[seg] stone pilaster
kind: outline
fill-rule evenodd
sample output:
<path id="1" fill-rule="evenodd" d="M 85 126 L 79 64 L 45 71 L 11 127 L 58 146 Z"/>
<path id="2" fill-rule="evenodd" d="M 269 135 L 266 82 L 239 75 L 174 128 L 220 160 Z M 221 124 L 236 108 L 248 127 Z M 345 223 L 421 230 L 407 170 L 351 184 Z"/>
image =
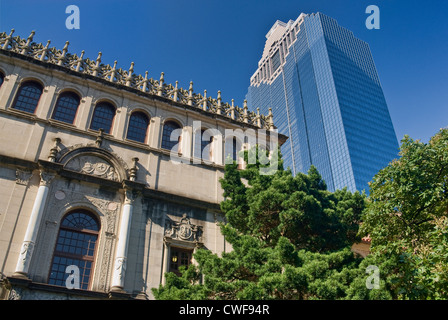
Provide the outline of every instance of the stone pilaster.
<path id="1" fill-rule="evenodd" d="M 40 224 L 47 199 L 48 198 L 49 186 L 56 174 L 40 170 L 40 175 L 41 179 L 37 194 L 34 203 L 20 251 L 14 275 L 16 276 L 27 277 L 30 263 L 34 249 L 35 243 L 39 229 Z"/>

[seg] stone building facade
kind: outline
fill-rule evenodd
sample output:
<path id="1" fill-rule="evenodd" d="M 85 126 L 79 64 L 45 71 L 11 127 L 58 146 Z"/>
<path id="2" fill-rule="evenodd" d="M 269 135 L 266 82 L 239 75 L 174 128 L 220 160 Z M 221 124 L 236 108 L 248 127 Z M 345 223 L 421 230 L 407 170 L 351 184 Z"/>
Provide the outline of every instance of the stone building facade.
<path id="1" fill-rule="evenodd" d="M 68 52 L 68 41 L 62 50 L 33 42 L 34 31 L 27 39 L 16 36 L 12 32 L 0 34 L 0 299 L 153 299 L 151 289 L 164 282 L 164 273 L 194 262 L 192 255 L 197 248 L 205 248 L 219 254 L 231 250 L 221 234 L 218 223 L 225 220 L 219 206 L 223 196 L 218 179 L 223 178 L 225 157 L 229 156 L 244 166 L 244 162 L 233 150 L 242 150 L 262 141 L 283 143 L 287 137 L 277 134 L 273 124 L 272 114 L 261 115 L 222 101 L 219 91 L 216 99 L 195 93 L 191 82 L 188 90 L 164 82 L 163 72 L 159 80 L 135 74 L 133 64 L 126 70 L 101 63 L 101 52 L 95 61 Z M 224 135 L 227 129 L 244 131 L 244 138 Z"/>

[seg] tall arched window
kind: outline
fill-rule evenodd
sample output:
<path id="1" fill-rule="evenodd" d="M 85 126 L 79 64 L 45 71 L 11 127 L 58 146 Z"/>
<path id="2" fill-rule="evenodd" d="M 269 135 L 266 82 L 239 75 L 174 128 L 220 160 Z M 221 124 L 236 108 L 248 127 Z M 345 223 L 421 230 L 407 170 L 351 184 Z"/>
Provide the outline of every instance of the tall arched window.
<path id="1" fill-rule="evenodd" d="M 166 121 L 164 124 L 163 128 L 162 137 L 161 147 L 164 149 L 169 150 L 180 152 L 180 146 L 181 138 L 180 131 L 177 140 L 172 141 L 171 138 L 172 133 L 174 130 L 181 129 L 181 127 L 177 122 L 171 121 Z M 178 145 L 177 150 L 173 150 L 177 143 Z"/>
<path id="2" fill-rule="evenodd" d="M 147 135 L 149 123 L 149 119 L 147 115 L 145 113 L 141 112 L 133 112 L 130 117 L 127 135 L 126 138 L 132 140 L 140 142 L 145 143 Z"/>
<path id="3" fill-rule="evenodd" d="M 34 113 L 36 109 L 43 90 L 42 86 L 38 83 L 34 81 L 25 81 L 20 87 L 13 105 L 13 108 L 19 110 L 31 113 Z"/>
<path id="4" fill-rule="evenodd" d="M 103 129 L 106 134 L 111 132 L 112 125 L 115 115 L 116 109 L 109 103 L 105 102 L 101 102 L 96 105 L 91 122 L 90 129 L 95 130 Z"/>
<path id="5" fill-rule="evenodd" d="M 74 120 L 80 101 L 80 99 L 78 95 L 72 92 L 63 92 L 59 97 L 56 103 L 56 106 L 52 116 L 52 120 L 53 119 L 61 121 L 68 123 L 73 124 Z"/>
<path id="6" fill-rule="evenodd" d="M 86 290 L 90 288 L 91 277 L 93 270 L 97 240 L 100 227 L 99 223 L 94 215 L 88 211 L 84 210 L 77 210 L 70 213 L 62 220 L 58 236 L 51 267 L 48 283 L 53 285 L 66 286 L 66 281 L 69 275 L 66 271 L 68 266 L 76 266 L 79 270 L 79 279 L 80 289 Z"/>
<path id="7" fill-rule="evenodd" d="M 238 139 L 235 137 L 226 137 L 225 144 L 225 162 L 226 164 L 229 158 L 234 161 L 238 162 L 238 153 L 240 150 L 241 143 L 239 143 Z"/>
<path id="8" fill-rule="evenodd" d="M 4 76 L 0 71 L 0 87 L 1 87 L 4 81 Z"/>
<path id="9" fill-rule="evenodd" d="M 196 158 L 200 158 L 203 160 L 211 160 L 212 156 L 212 148 L 213 136 L 206 133 L 206 129 L 200 129 L 202 130 L 197 130 L 195 136 L 194 141 L 195 139 L 194 146 L 194 155 Z M 206 148 L 208 145 L 208 152 L 205 152 Z"/>

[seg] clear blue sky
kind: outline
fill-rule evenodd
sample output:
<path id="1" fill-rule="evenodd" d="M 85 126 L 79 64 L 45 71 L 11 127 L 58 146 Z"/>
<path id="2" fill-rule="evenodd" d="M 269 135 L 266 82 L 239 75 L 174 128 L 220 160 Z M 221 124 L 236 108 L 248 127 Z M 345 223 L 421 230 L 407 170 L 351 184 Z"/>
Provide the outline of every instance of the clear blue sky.
<path id="1" fill-rule="evenodd" d="M 127 1 L 27 0 L 0 0 L 0 31 L 16 30 L 15 34 L 26 38 L 32 30 L 36 31 L 34 42 L 45 42 L 50 39 L 51 45 L 61 49 L 66 41 L 70 41 L 69 52 L 78 54 L 85 49 L 85 56 L 95 60 L 99 51 L 103 53 L 102 62 L 112 64 L 114 60 L 118 60 L 118 66 L 128 70 L 131 62 L 135 62 L 135 72 L 143 74 L 149 70 L 149 77 L 158 78 L 164 71 L 166 83 L 174 83 L 177 79 L 181 87 L 188 88 L 189 82 L 193 80 L 195 93 L 206 89 L 209 96 L 216 96 L 218 90 L 222 90 L 223 100 L 229 102 L 233 98 L 238 106 L 242 106 L 251 75 L 255 71 L 264 46 L 265 35 L 276 20 L 287 21 L 298 17 L 301 12 L 308 13 L 321 12 L 336 19 L 339 24 L 353 31 L 354 35 L 369 43 L 379 75 L 399 141 L 406 134 L 425 142 L 441 128 L 448 126 L 448 27 L 447 23 L 448 1 L 376 0 L 293 0 L 167 0 Z M 65 8 L 71 4 L 77 5 L 80 10 L 80 30 L 68 30 L 65 26 L 66 15 Z M 380 30 L 368 30 L 365 26 L 366 15 L 365 10 L 372 3 L 380 8 Z"/>

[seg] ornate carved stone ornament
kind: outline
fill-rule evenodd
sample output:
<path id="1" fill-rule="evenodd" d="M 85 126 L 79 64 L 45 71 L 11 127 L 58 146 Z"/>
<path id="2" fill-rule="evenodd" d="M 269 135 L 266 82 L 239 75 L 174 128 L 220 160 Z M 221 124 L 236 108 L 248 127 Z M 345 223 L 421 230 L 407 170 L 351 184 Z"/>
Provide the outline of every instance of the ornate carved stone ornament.
<path id="1" fill-rule="evenodd" d="M 123 279 L 124 276 L 126 271 L 126 258 L 122 257 L 116 258 L 115 269 L 118 270 L 118 275 L 120 280 Z"/>
<path id="2" fill-rule="evenodd" d="M 202 226 L 193 225 L 185 212 L 179 222 L 173 221 L 168 219 L 165 224 L 165 237 L 175 240 L 180 240 L 194 242 L 202 242 Z"/>
<path id="3" fill-rule="evenodd" d="M 77 146 L 79 147 L 72 148 L 62 154 L 59 160 L 60 163 L 64 164 L 64 168 L 84 174 L 91 175 L 114 181 L 121 181 L 128 178 L 128 170 L 124 161 L 114 154 L 106 150 L 90 146 Z"/>
<path id="4" fill-rule="evenodd" d="M 28 185 L 28 183 L 32 175 L 32 174 L 31 170 L 29 170 L 17 168 L 16 171 L 16 183 L 22 185 Z"/>
<path id="5" fill-rule="evenodd" d="M 115 169 L 112 165 L 100 158 L 95 156 L 80 156 L 70 161 L 66 166 L 67 169 L 78 171 L 85 174 L 93 175 L 112 180 L 117 181 L 118 179 L 118 175 Z"/>
<path id="6" fill-rule="evenodd" d="M 20 258 L 19 258 L 22 265 L 24 266 L 29 263 L 30 259 L 31 256 L 34 250 L 34 242 L 30 241 L 27 241 L 23 243 L 20 251 Z"/>
<path id="7" fill-rule="evenodd" d="M 40 173 L 40 185 L 43 186 L 49 186 L 53 179 L 55 178 L 56 174 L 57 173 L 52 172 L 44 171 L 46 170 L 41 170 Z"/>

